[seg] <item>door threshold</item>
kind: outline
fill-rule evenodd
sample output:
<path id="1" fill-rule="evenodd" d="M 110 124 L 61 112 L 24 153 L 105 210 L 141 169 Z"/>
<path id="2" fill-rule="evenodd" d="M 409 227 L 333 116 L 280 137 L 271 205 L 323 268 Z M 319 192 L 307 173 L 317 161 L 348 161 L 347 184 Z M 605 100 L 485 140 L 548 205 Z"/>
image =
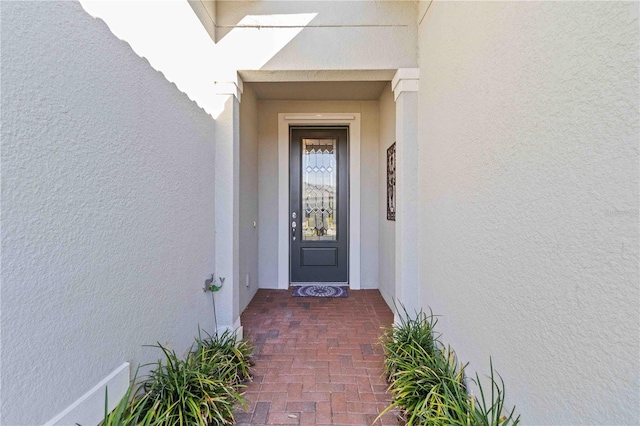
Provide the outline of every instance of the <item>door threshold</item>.
<path id="1" fill-rule="evenodd" d="M 291 282 L 289 287 L 306 286 L 341 286 L 339 287 L 349 286 L 349 282 Z"/>

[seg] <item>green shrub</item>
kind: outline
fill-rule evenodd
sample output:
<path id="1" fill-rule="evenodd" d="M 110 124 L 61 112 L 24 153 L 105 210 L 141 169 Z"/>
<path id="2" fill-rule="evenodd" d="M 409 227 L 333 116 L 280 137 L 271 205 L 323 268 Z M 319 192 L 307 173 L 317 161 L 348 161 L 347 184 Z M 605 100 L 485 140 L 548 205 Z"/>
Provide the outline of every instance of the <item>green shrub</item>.
<path id="1" fill-rule="evenodd" d="M 404 315 L 400 316 L 398 324 L 395 324 L 387 328 L 381 339 L 382 344 L 386 354 L 384 368 L 385 374 L 390 377 L 396 372 L 398 368 L 397 363 L 402 363 L 415 357 L 427 355 L 432 356 L 437 352 L 436 345 L 436 339 L 433 334 L 433 329 L 437 323 L 437 319 L 433 314 L 427 315 L 422 311 L 416 314 L 413 319 L 404 309 Z"/>
<path id="2" fill-rule="evenodd" d="M 503 379 L 500 375 L 494 372 L 492 361 L 490 358 L 490 372 L 489 381 L 491 388 L 489 394 L 486 394 L 478 375 L 474 381 L 477 385 L 480 393 L 480 399 L 475 398 L 477 402 L 474 413 L 476 414 L 476 424 L 481 426 L 504 425 L 517 425 L 520 420 L 520 415 L 515 415 L 515 406 L 506 416 L 504 412 L 505 387 Z M 496 379 L 497 375 L 499 382 Z"/>
<path id="3" fill-rule="evenodd" d="M 234 423 L 233 409 L 237 404 L 246 405 L 241 393 L 242 382 L 249 377 L 249 357 L 251 353 L 251 345 L 245 341 L 237 343 L 235 333 L 226 332 L 204 340 L 199 337 L 183 359 L 160 344 L 154 345 L 162 351 L 164 358 L 156 362 L 148 377 L 139 383 L 133 381 L 125 396 L 111 413 L 105 413 L 104 426 L 117 425 L 229 425 Z"/>
<path id="4" fill-rule="evenodd" d="M 220 334 L 209 335 L 203 340 L 200 335 L 196 342 L 198 354 L 205 358 L 211 357 L 215 358 L 214 362 L 203 362 L 203 364 L 214 367 L 210 374 L 222 378 L 228 383 L 235 385 L 239 385 L 250 377 L 250 359 L 254 349 L 247 339 L 237 342 L 237 337 L 235 333 L 230 330 L 227 330 Z"/>
<path id="5" fill-rule="evenodd" d="M 503 416 L 504 406 L 504 383 L 500 377 L 500 383 L 496 382 L 492 362 L 490 380 L 491 392 L 486 394 L 478 375 L 473 382 L 477 384 L 480 394 L 479 398 L 469 395 L 465 381 L 465 364 L 459 364 L 455 352 L 449 347 L 444 347 L 433 330 L 438 321 L 432 313 L 428 315 L 421 311 L 410 317 L 405 310 L 398 323 L 386 329 L 381 339 L 385 354 L 384 371 L 390 383 L 389 390 L 393 398 L 391 405 L 386 408 L 380 416 L 396 407 L 400 408 L 408 425 L 463 425 L 484 426 L 515 425 L 519 423 L 519 416 L 514 417 L 514 408 L 507 416 Z"/>

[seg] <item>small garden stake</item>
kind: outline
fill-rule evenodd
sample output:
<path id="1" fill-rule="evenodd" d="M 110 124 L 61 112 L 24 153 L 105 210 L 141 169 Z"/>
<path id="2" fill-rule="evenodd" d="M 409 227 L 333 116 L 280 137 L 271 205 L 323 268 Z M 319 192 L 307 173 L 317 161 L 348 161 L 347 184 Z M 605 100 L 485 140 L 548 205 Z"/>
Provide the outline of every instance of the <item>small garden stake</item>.
<path id="1" fill-rule="evenodd" d="M 203 289 L 204 292 L 210 291 L 212 296 L 213 311 L 214 315 L 214 320 L 215 332 L 217 335 L 217 317 L 215 303 L 214 293 L 218 291 L 222 288 L 225 278 L 221 277 L 217 277 L 220 281 L 220 285 L 216 286 L 214 283 L 214 276 L 212 273 L 211 277 L 205 280 L 205 286 Z"/>

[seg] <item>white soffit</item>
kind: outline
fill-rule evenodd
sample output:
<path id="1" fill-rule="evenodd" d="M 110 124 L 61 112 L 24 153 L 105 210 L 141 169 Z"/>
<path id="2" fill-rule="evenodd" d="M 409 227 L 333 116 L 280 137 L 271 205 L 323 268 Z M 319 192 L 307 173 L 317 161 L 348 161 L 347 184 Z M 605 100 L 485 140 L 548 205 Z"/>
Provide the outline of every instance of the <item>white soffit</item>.
<path id="1" fill-rule="evenodd" d="M 319 101 L 348 100 L 364 101 L 369 100 L 378 100 L 382 92 L 387 85 L 389 81 L 323 81 L 321 82 L 260 82 L 248 83 L 252 88 L 257 98 L 261 100 L 315 100 Z"/>
<path id="2" fill-rule="evenodd" d="M 288 70 L 277 71 L 245 70 L 237 71 L 244 82 L 309 82 L 332 81 L 391 81 L 397 72 L 397 69 L 383 69 L 379 70 Z"/>

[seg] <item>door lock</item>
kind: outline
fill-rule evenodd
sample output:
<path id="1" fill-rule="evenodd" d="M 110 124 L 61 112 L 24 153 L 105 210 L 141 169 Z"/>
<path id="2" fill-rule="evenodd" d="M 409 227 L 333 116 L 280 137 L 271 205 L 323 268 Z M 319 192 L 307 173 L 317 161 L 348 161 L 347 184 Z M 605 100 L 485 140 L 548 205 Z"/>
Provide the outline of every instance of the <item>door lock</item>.
<path id="1" fill-rule="evenodd" d="M 296 239 L 295 233 L 296 231 L 297 224 L 294 220 L 291 224 L 292 230 L 292 237 L 295 242 Z M 295 213 L 294 214 L 295 216 Z"/>

